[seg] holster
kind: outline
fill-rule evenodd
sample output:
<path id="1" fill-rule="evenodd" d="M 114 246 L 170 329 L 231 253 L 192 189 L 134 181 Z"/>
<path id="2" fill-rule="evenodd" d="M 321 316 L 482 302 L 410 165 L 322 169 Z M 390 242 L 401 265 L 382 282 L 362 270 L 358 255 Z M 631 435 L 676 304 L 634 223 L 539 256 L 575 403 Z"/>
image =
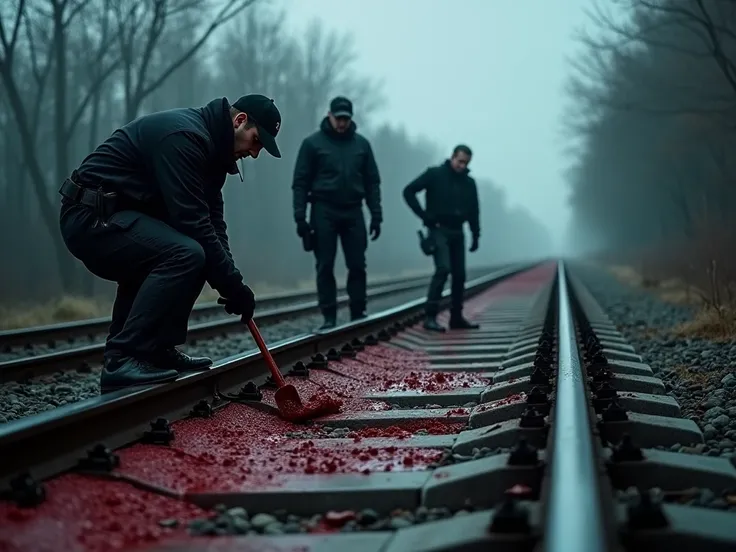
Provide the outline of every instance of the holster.
<path id="1" fill-rule="evenodd" d="M 99 188 L 91 188 L 85 187 L 77 183 L 71 178 L 67 178 L 62 184 L 59 189 L 59 193 L 65 198 L 71 202 L 83 205 L 93 210 L 96 217 L 96 223 L 100 223 L 105 226 L 110 217 L 118 211 L 118 196 L 116 192 L 106 192 Z"/>
<path id="2" fill-rule="evenodd" d="M 418 230 L 417 232 L 419 239 L 420 248 L 425 255 L 429 256 L 433 255 L 436 249 L 436 244 L 431 231 L 428 230 L 426 237 L 422 231 L 423 230 Z"/>

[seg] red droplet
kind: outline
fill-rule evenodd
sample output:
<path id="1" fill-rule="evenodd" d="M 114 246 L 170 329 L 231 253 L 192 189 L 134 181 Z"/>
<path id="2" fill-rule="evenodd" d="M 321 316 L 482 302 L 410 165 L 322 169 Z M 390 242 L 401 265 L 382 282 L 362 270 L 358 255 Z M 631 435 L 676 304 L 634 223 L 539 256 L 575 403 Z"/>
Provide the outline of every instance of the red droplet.
<path id="1" fill-rule="evenodd" d="M 325 524 L 331 527 L 342 527 L 349 521 L 356 519 L 356 513 L 351 510 L 346 510 L 344 511 L 330 511 L 325 514 L 324 518 Z"/>

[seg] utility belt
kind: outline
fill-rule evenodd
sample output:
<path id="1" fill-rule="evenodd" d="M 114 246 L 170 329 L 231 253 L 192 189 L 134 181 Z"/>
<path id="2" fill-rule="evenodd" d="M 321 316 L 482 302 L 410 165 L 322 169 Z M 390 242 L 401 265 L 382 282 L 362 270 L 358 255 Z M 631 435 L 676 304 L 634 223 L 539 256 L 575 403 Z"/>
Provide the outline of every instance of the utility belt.
<path id="1" fill-rule="evenodd" d="M 307 198 L 307 202 L 313 205 L 318 204 L 341 210 L 346 209 L 351 209 L 362 208 L 363 202 L 362 198 L 349 201 L 342 201 L 322 196 L 318 196 L 316 197 L 310 193 Z"/>
<path id="2" fill-rule="evenodd" d="M 99 224 L 105 227 L 110 217 L 119 210 L 118 194 L 115 192 L 104 192 L 101 187 L 92 188 L 83 186 L 74 181 L 76 174 L 75 170 L 71 178 L 67 178 L 60 187 L 59 192 L 65 199 L 72 203 L 83 205 L 91 209 L 95 213 L 96 217 L 95 226 Z"/>
<path id="3" fill-rule="evenodd" d="M 465 221 L 454 218 L 439 218 L 437 221 L 437 228 L 445 230 L 454 231 L 462 231 L 464 222 Z"/>

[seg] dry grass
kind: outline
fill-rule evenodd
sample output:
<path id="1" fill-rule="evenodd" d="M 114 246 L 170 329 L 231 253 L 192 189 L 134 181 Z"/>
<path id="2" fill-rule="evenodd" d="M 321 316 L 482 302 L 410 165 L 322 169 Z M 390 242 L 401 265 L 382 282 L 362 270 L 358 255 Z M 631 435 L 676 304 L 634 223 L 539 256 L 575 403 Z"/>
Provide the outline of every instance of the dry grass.
<path id="1" fill-rule="evenodd" d="M 630 266 L 622 265 L 612 265 L 606 267 L 618 280 L 625 284 L 633 286 L 641 286 L 643 282 L 643 277 L 637 270 Z"/>
<path id="2" fill-rule="evenodd" d="M 672 329 L 670 333 L 678 337 L 702 338 L 719 341 L 736 339 L 736 305 L 729 290 L 733 284 L 728 280 L 715 280 L 715 270 L 711 269 L 707 274 L 711 275 L 710 280 L 702 277 L 698 278 L 696 286 L 692 282 L 697 280 L 692 277 L 692 263 L 689 272 L 681 271 L 686 277 L 665 277 L 666 273 L 676 272 L 670 268 L 675 265 L 663 262 L 660 266 L 650 261 L 647 266 L 637 269 L 630 265 L 613 265 L 606 267 L 618 280 L 625 284 L 650 290 L 662 300 L 674 304 L 698 307 L 698 311 L 693 319 Z M 711 260 L 710 265 L 714 267 L 718 264 Z"/>
<path id="3" fill-rule="evenodd" d="M 685 365 L 677 365 L 672 370 L 677 374 L 677 378 L 679 381 L 706 386 L 713 377 L 713 373 L 709 373 L 698 371 L 691 371 L 690 367 Z"/>
<path id="4" fill-rule="evenodd" d="M 696 337 L 720 341 L 732 340 L 736 338 L 736 311 L 732 308 L 724 308 L 718 309 L 710 307 L 705 307 L 696 314 L 694 319 L 678 326 L 673 329 L 673 334 L 680 337 Z"/>
<path id="5" fill-rule="evenodd" d="M 103 299 L 68 296 L 64 296 L 56 300 L 40 305 L 31 305 L 15 307 L 0 307 L 0 329 L 10 329 L 49 324 L 108 316 L 111 308 L 111 303 Z"/>
<path id="6" fill-rule="evenodd" d="M 656 287 L 658 295 L 664 301 L 675 304 L 694 306 L 705 306 L 703 291 L 677 278 L 672 278 L 660 281 Z"/>
<path id="7" fill-rule="evenodd" d="M 58 299 L 41 304 L 17 305 L 12 307 L 0 306 L 0 330 L 14 329 L 109 316 L 112 308 L 112 300 L 104 297 L 92 298 L 69 296 L 64 296 Z M 256 283 L 251 285 L 257 297 L 277 293 L 289 291 L 311 291 L 316 289 L 314 279 L 310 278 L 298 282 L 293 286 L 286 288 L 265 282 Z M 394 275 L 379 275 L 369 278 L 369 283 L 384 281 L 389 279 L 414 277 L 427 275 L 427 270 L 406 270 Z M 220 295 L 206 285 L 196 302 L 215 302 Z"/>
<path id="8" fill-rule="evenodd" d="M 640 287 L 654 292 L 662 300 L 670 303 L 682 305 L 701 306 L 706 305 L 703 299 L 705 295 L 702 291 L 678 278 L 660 279 L 651 275 L 643 275 L 642 272 L 631 266 L 623 265 L 614 265 L 605 267 L 621 282 L 632 287 Z"/>

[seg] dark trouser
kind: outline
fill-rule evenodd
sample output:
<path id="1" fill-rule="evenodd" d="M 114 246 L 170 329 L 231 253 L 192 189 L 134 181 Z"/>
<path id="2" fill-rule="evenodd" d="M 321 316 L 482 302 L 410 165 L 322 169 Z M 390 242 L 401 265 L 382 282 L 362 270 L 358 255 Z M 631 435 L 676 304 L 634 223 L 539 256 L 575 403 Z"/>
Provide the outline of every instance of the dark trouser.
<path id="1" fill-rule="evenodd" d="M 162 221 L 136 211 L 121 211 L 112 215 L 106 226 L 95 225 L 95 213 L 87 207 L 76 204 L 64 204 L 61 209 L 60 226 L 62 236 L 70 252 L 98 277 L 119 283 L 112 314 L 112 322 L 106 344 L 105 357 L 109 359 L 122 356 L 130 356 L 147 359 L 164 349 L 185 343 L 189 316 L 193 306 L 204 285 L 205 254 L 201 246 L 194 240 L 176 231 Z"/>
<path id="2" fill-rule="evenodd" d="M 310 217 L 310 224 L 314 234 L 314 252 L 316 260 L 316 280 L 319 304 L 324 316 L 334 317 L 337 309 L 337 289 L 334 273 L 334 267 L 337 250 L 338 236 L 341 243 L 347 269 L 347 292 L 349 297 L 351 314 L 355 315 L 362 314 L 366 307 L 366 267 L 365 254 L 367 247 L 367 232 L 362 207 L 341 208 L 323 203 L 312 203 Z"/>
<path id="3" fill-rule="evenodd" d="M 465 269 L 465 239 L 463 229 L 453 230 L 445 228 L 436 228 L 431 231 L 436 247 L 434 254 L 435 272 L 430 283 L 427 297 L 426 310 L 426 315 L 430 317 L 436 317 L 439 309 L 439 304 L 448 275 L 452 277 L 451 288 L 451 318 L 459 318 L 462 314 L 466 274 Z"/>

